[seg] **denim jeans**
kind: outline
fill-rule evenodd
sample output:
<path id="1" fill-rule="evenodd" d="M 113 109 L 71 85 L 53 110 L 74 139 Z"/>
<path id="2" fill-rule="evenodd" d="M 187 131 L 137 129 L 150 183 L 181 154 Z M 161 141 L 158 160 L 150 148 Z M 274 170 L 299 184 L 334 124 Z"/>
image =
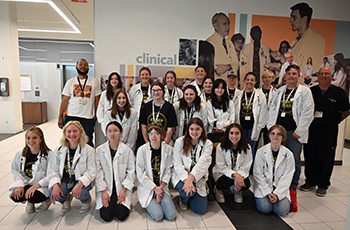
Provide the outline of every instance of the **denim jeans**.
<path id="1" fill-rule="evenodd" d="M 208 209 L 208 200 L 206 196 L 204 197 L 200 196 L 197 192 L 192 192 L 192 194 L 187 196 L 185 191 L 182 189 L 184 185 L 184 182 L 180 181 L 179 181 L 176 186 L 177 189 L 179 190 L 180 198 L 183 204 L 187 205 L 189 202 L 191 210 L 195 213 L 202 215 L 206 213 Z M 195 183 L 194 186 L 196 187 Z"/>
<path id="2" fill-rule="evenodd" d="M 152 218 L 157 222 L 163 219 L 163 217 L 164 217 L 169 220 L 172 220 L 176 218 L 176 209 L 174 204 L 171 198 L 168 194 L 164 193 L 163 197 L 159 205 L 158 203 L 157 205 L 156 198 L 152 198 L 151 202 L 149 204 L 146 209 Z"/>
<path id="3" fill-rule="evenodd" d="M 256 205 L 258 210 L 263 213 L 269 213 L 272 211 L 278 215 L 280 216 L 284 216 L 288 215 L 290 208 L 290 202 L 287 197 L 286 197 L 281 200 L 279 200 L 275 203 L 273 205 L 267 195 L 266 197 L 260 198 L 255 197 Z"/>
<path id="4" fill-rule="evenodd" d="M 253 159 L 254 159 L 256 151 L 256 148 L 257 142 L 252 140 L 251 137 L 252 133 L 252 129 L 244 129 L 246 137 L 247 137 L 248 142 L 252 149 L 251 148 L 252 152 L 252 155 Z"/>
<path id="5" fill-rule="evenodd" d="M 75 185 L 72 189 L 68 189 L 67 184 L 70 181 L 63 179 L 61 182 L 61 184 L 59 186 L 63 193 L 58 201 L 62 204 L 65 202 L 68 196 L 68 195 L 72 190 L 80 181 L 75 181 Z M 89 192 L 92 188 L 91 184 L 85 187 L 84 185 L 81 190 L 81 194 L 79 198 L 76 199 L 78 199 L 83 203 L 87 203 L 90 196 Z M 50 197 L 51 197 L 53 188 L 52 190 L 51 188 Z"/>
<path id="6" fill-rule="evenodd" d="M 295 162 L 295 171 L 292 179 L 291 186 L 296 188 L 298 186 L 298 182 L 300 177 L 301 169 L 301 162 L 300 157 L 302 149 L 302 143 L 298 141 L 300 140 L 295 139 L 292 135 L 294 132 L 294 130 L 290 131 L 287 131 L 287 139 L 285 143 L 284 142 L 284 146 L 288 148 L 293 154 Z"/>

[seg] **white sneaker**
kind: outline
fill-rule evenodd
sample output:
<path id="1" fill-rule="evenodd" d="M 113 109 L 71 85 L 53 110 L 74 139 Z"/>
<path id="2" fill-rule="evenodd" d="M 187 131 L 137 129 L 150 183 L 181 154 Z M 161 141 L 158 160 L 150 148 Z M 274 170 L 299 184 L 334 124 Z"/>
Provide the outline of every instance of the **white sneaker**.
<path id="1" fill-rule="evenodd" d="M 87 203 L 83 203 L 79 211 L 81 214 L 85 213 L 89 211 L 91 206 L 91 198 L 90 196 Z"/>
<path id="2" fill-rule="evenodd" d="M 50 199 L 47 201 L 42 202 L 42 204 L 36 209 L 36 213 L 37 211 L 38 213 L 46 211 L 50 206 L 51 205 L 51 201 Z"/>
<path id="3" fill-rule="evenodd" d="M 234 201 L 237 203 L 243 203 L 243 200 L 242 191 L 237 191 L 239 192 L 235 192 L 234 195 Z"/>
<path id="4" fill-rule="evenodd" d="M 65 202 L 63 203 L 61 211 L 63 212 L 61 213 L 65 213 L 71 210 L 71 204 L 73 197 L 73 196 L 68 193 L 68 196 Z"/>
<path id="5" fill-rule="evenodd" d="M 223 194 L 222 190 L 218 190 L 215 185 L 214 187 L 214 191 L 216 199 L 218 203 L 225 203 L 224 192 Z"/>
<path id="6" fill-rule="evenodd" d="M 28 214 L 31 214 L 35 212 L 35 208 L 34 203 L 27 202 L 26 209 L 25 209 Z"/>
<path id="7" fill-rule="evenodd" d="M 181 200 L 181 197 L 179 197 L 179 208 L 184 211 L 188 210 L 188 205 L 183 204 Z"/>

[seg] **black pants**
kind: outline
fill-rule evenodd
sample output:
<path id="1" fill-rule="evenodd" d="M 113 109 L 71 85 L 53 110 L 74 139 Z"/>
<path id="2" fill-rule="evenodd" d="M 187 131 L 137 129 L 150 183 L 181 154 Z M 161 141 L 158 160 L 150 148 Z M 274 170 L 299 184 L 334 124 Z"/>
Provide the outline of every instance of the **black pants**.
<path id="1" fill-rule="evenodd" d="M 117 197 L 115 186 L 113 186 L 113 192 L 110 198 L 109 205 L 107 208 L 103 206 L 104 207 L 100 208 L 100 215 L 103 220 L 107 222 L 112 221 L 114 217 L 121 221 L 124 221 L 129 215 L 130 210 L 125 206 L 122 204 L 117 204 L 118 196 Z"/>
<path id="2" fill-rule="evenodd" d="M 95 125 L 95 119 L 93 118 L 89 119 L 78 117 L 67 116 L 66 121 L 67 124 L 70 121 L 79 121 L 81 124 L 85 132 L 89 139 L 88 143 L 86 143 L 92 147 L 94 147 L 93 141 L 93 136 Z"/>
<path id="3" fill-rule="evenodd" d="M 318 186 L 318 187 L 327 189 L 330 184 L 330 179 L 332 174 L 334 163 L 335 154 L 337 143 L 338 125 L 332 125 L 334 126 L 323 127 L 309 128 L 309 136 L 308 143 L 304 145 L 305 168 L 305 172 L 306 182 L 307 183 L 313 186 Z"/>
<path id="4" fill-rule="evenodd" d="M 46 197 L 44 194 L 37 190 L 35 191 L 33 196 L 31 198 L 27 199 L 26 200 L 25 195 L 28 189 L 31 188 L 31 185 L 26 185 L 24 188 L 24 192 L 22 197 L 19 200 L 15 199 L 12 195 L 11 198 L 15 203 L 27 201 L 31 203 L 40 203 L 45 201 L 50 197 Z"/>
<path id="5" fill-rule="evenodd" d="M 217 180 L 216 185 L 217 189 L 220 190 L 225 189 L 229 189 L 233 184 L 234 186 L 234 179 L 232 178 L 227 177 L 226 175 L 223 175 Z M 244 191 L 249 189 L 250 187 L 250 182 L 249 177 L 248 177 L 244 179 L 245 187 L 242 187 L 241 190 Z"/>

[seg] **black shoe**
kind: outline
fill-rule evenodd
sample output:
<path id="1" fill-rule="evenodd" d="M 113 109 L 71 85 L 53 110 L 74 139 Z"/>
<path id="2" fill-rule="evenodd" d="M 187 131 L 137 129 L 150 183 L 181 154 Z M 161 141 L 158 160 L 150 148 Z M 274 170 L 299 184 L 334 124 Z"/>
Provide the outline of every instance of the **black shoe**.
<path id="1" fill-rule="evenodd" d="M 316 191 L 316 195 L 321 197 L 325 197 L 327 192 L 325 188 L 318 188 Z"/>
<path id="2" fill-rule="evenodd" d="M 305 191 L 309 191 L 315 187 L 316 186 L 313 186 L 307 183 L 303 184 L 305 185 L 300 186 L 300 190 Z"/>

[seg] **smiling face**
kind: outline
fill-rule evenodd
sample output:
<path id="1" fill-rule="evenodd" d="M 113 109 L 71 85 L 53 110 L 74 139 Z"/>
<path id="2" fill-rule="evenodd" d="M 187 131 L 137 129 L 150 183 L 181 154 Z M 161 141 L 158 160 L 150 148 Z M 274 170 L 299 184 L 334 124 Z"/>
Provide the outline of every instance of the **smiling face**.
<path id="1" fill-rule="evenodd" d="M 191 89 L 186 89 L 184 92 L 184 97 L 185 101 L 189 104 L 192 104 L 194 101 L 196 97 L 196 96 L 195 92 Z"/>
<path id="2" fill-rule="evenodd" d="M 75 145 L 79 143 L 81 135 L 79 128 L 74 125 L 69 125 L 71 126 L 68 126 L 65 132 L 65 136 L 68 141 L 70 144 L 71 145 Z"/>
<path id="3" fill-rule="evenodd" d="M 263 76 L 262 79 L 263 84 L 266 85 L 271 85 L 271 84 L 274 80 L 274 76 L 272 75 L 266 75 L 268 76 Z"/>
<path id="4" fill-rule="evenodd" d="M 26 144 L 30 149 L 32 153 L 33 153 L 39 150 L 40 149 L 40 145 L 42 141 L 42 140 L 38 134 L 34 132 L 31 131 L 27 133 L 26 138 Z"/>
<path id="5" fill-rule="evenodd" d="M 158 85 L 154 85 L 151 90 L 152 96 L 154 99 L 155 100 L 161 100 L 163 97 L 163 92 L 162 88 Z"/>
<path id="6" fill-rule="evenodd" d="M 88 73 L 89 69 L 88 62 L 86 60 L 83 59 L 79 60 L 79 61 L 76 66 L 76 70 L 77 70 L 79 74 L 84 75 L 86 75 Z"/>
<path id="7" fill-rule="evenodd" d="M 149 82 L 149 80 L 151 77 L 150 73 L 146 70 L 142 70 L 139 77 L 140 77 L 141 81 L 144 83 L 148 84 Z"/>
<path id="8" fill-rule="evenodd" d="M 172 73 L 168 73 L 166 76 L 166 84 L 172 88 L 174 86 L 175 82 L 175 78 L 173 74 Z"/>
<path id="9" fill-rule="evenodd" d="M 215 88 L 214 92 L 217 97 L 220 98 L 221 98 L 224 93 L 226 89 L 224 89 L 223 85 L 221 82 L 217 88 Z"/>
<path id="10" fill-rule="evenodd" d="M 122 134 L 122 133 L 116 125 L 112 124 L 108 126 L 106 131 L 108 139 L 109 139 L 111 143 L 112 142 L 119 140 L 119 139 Z"/>
<path id="11" fill-rule="evenodd" d="M 321 85 L 324 86 L 329 86 L 331 83 L 333 76 L 332 72 L 332 68 L 328 66 L 324 67 L 322 67 L 319 71 L 318 76 L 318 80 L 321 87 Z"/>
<path id="12" fill-rule="evenodd" d="M 202 81 L 206 75 L 207 74 L 204 68 L 200 67 L 199 66 L 195 72 L 196 78 L 196 79 Z"/>
<path id="13" fill-rule="evenodd" d="M 253 89 L 255 84 L 256 84 L 256 80 L 254 75 L 248 74 L 250 75 L 247 75 L 245 80 L 244 81 L 245 85 L 246 83 L 246 88 L 249 89 Z"/>
<path id="14" fill-rule="evenodd" d="M 228 135 L 230 142 L 231 140 L 232 146 L 233 148 L 237 148 L 238 144 L 241 139 L 241 134 L 240 130 L 236 127 L 232 127 L 229 131 L 229 135 Z"/>
<path id="15" fill-rule="evenodd" d="M 188 130 L 189 132 L 189 136 L 196 142 L 198 141 L 203 131 L 203 127 L 202 129 L 199 125 L 195 124 L 191 124 Z"/>
<path id="16" fill-rule="evenodd" d="M 215 31 L 223 37 L 225 37 L 229 34 L 230 28 L 230 22 L 228 18 L 226 16 L 222 15 L 218 15 L 216 21 L 213 26 L 214 26 Z"/>
<path id="17" fill-rule="evenodd" d="M 116 99 L 116 103 L 119 107 L 123 108 L 126 104 L 126 100 L 127 100 L 126 96 L 122 93 L 119 93 L 119 94 Z"/>
<path id="18" fill-rule="evenodd" d="M 117 87 L 119 83 L 119 81 L 117 75 L 113 75 L 111 78 L 110 83 L 113 88 L 117 88 Z"/>
<path id="19" fill-rule="evenodd" d="M 290 68 L 290 70 L 286 72 L 285 79 L 286 79 L 286 83 L 289 85 L 295 86 L 298 82 L 299 76 L 300 76 L 298 72 L 295 68 Z"/>
<path id="20" fill-rule="evenodd" d="M 151 132 L 148 133 L 149 139 L 151 143 L 156 144 L 158 145 L 161 141 L 161 134 L 157 131 L 154 129 L 152 129 Z"/>
<path id="21" fill-rule="evenodd" d="M 211 79 L 209 78 L 207 78 L 204 82 L 203 84 L 205 92 L 210 93 L 212 89 L 213 85 L 213 83 Z"/>
<path id="22" fill-rule="evenodd" d="M 277 128 L 273 129 L 269 135 L 269 138 L 272 144 L 277 144 L 281 145 L 283 137 L 283 136 L 280 130 L 278 129 L 280 128 Z"/>

